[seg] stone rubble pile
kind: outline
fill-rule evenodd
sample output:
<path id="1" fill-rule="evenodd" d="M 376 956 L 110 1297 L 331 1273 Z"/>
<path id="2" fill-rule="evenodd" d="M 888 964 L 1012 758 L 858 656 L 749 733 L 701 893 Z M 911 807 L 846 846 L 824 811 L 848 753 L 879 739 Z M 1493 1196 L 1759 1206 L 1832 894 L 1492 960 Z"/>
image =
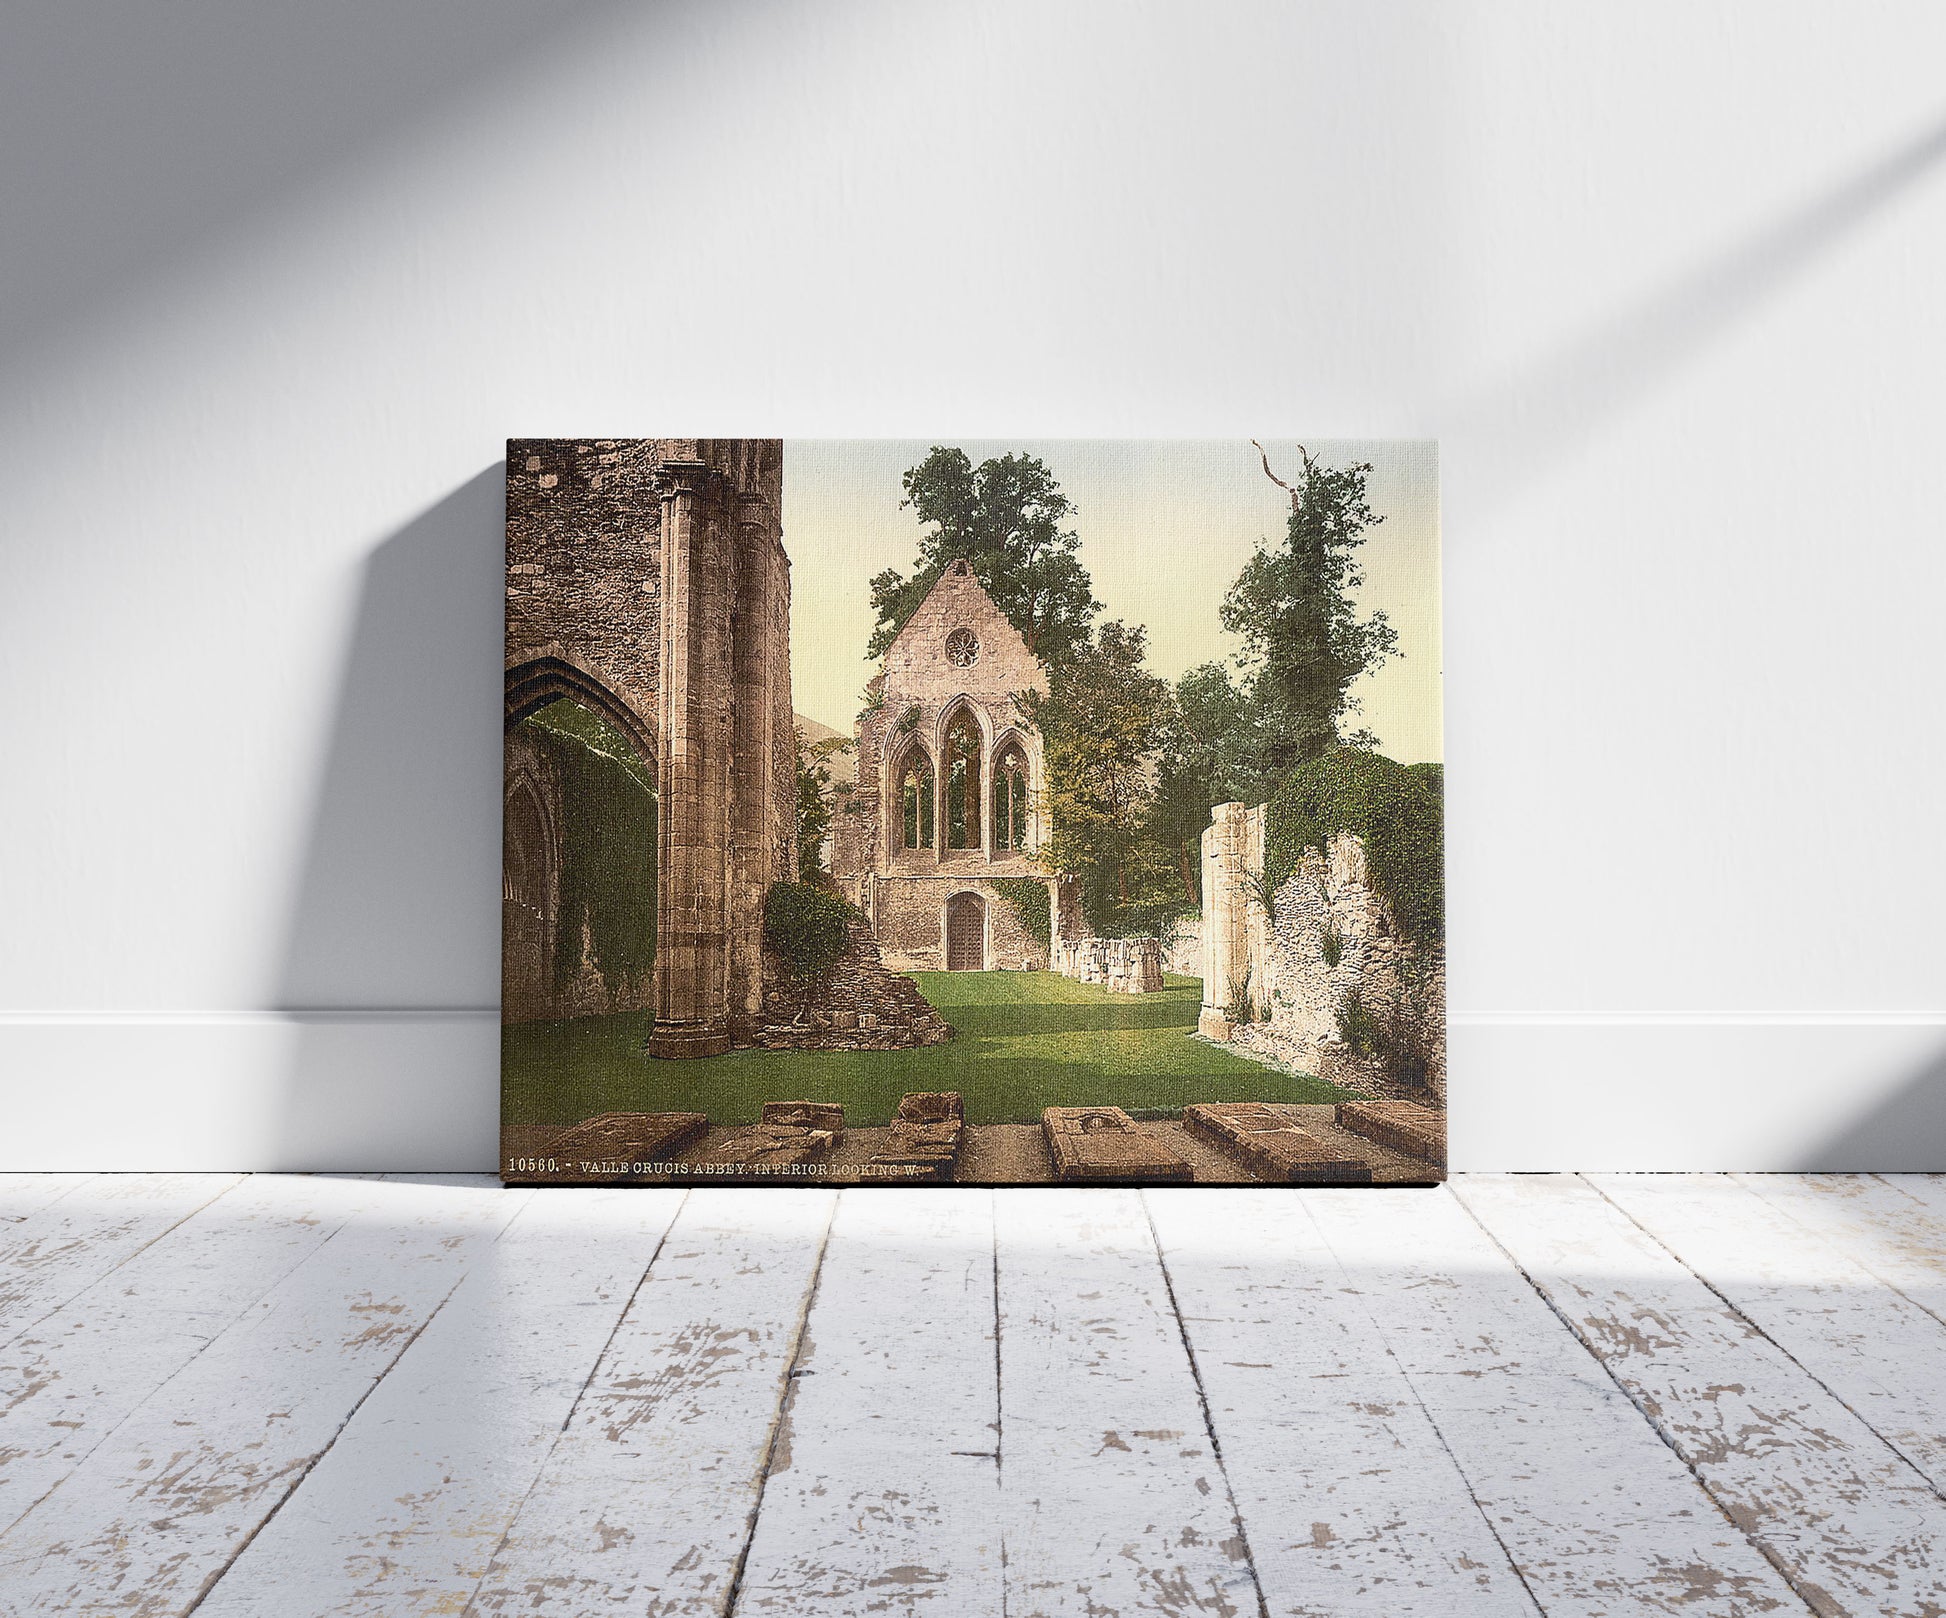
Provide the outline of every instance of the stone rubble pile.
<path id="1" fill-rule="evenodd" d="M 804 984 L 791 984 L 779 973 L 770 974 L 771 985 L 764 997 L 762 1013 L 749 1035 L 749 1042 L 764 1049 L 893 1050 L 944 1044 L 954 1032 L 909 977 L 886 969 L 869 927 L 862 920 L 852 923 L 846 952 L 824 977 Z"/>

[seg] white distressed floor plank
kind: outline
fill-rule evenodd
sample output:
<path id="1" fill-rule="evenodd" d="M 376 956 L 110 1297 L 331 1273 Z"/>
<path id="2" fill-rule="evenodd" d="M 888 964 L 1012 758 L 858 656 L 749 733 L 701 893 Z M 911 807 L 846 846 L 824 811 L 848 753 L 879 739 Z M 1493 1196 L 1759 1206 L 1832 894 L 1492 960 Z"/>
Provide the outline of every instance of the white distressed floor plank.
<path id="1" fill-rule="evenodd" d="M 1820 1235 L 1933 1316 L 1946 1322 L 1946 1192 L 1940 1176 L 1805 1175 L 1801 1176 L 1743 1174 L 1732 1177 L 1791 1220 Z"/>
<path id="2" fill-rule="evenodd" d="M 205 1206 L 0 1349 L 0 1531 L 4 1531 L 75 1467 L 129 1415 L 349 1219 L 373 1211 L 377 1183 L 314 1177 L 256 1175 Z"/>
<path id="3" fill-rule="evenodd" d="M 1726 1175 L 1601 1175 L 1588 1180 L 1920 1470 L 1936 1491 L 1946 1495 L 1946 1326 L 1829 1241 L 1788 1218 Z"/>
<path id="4" fill-rule="evenodd" d="M 72 1192 L 98 1176 L 77 1172 L 39 1173 L 28 1172 L 0 1172 L 0 1227 L 21 1222 L 38 1209 Z"/>
<path id="5" fill-rule="evenodd" d="M 112 1613 L 154 1618 L 187 1612 L 296 1486 L 364 1398 L 439 1307 L 472 1260 L 526 1200 L 483 1180 L 468 1184 L 372 1183 L 358 1192 L 379 1191 L 369 1212 L 351 1220 L 129 1417 L 45 1498 L 0 1537 L 0 1586 L 8 1591 L 9 1614 Z"/>
<path id="6" fill-rule="evenodd" d="M 1641 1613 L 1743 1615 L 1803 1613 L 1805 1603 L 1711 1499 L 1629 1400 L 1448 1190 L 1399 1192 L 1330 1191 L 1304 1192 L 1302 1200 L 1343 1267 L 1346 1285 L 1361 1301 L 1547 1618 L 1618 1618 Z"/>
<path id="7" fill-rule="evenodd" d="M 1471 1615 L 1534 1615 L 1538 1610 L 1412 1389 L 1300 1200 L 1285 1189 L 1145 1191 L 1269 1612 L 1281 1618 L 1467 1618 Z"/>
<path id="8" fill-rule="evenodd" d="M 0 1227 L 0 1346 L 83 1292 L 200 1209 L 242 1182 L 243 1176 L 228 1174 L 118 1174 L 95 1176 L 92 1181 L 38 1207 L 17 1222 Z"/>
<path id="9" fill-rule="evenodd" d="M 842 1193 L 735 1610 L 737 1614 L 830 1615 L 927 1612 L 959 1618 L 997 1618 L 1002 1611 L 993 1196 L 988 1190 L 930 1188 Z"/>
<path id="10" fill-rule="evenodd" d="M 474 1592 L 675 1215 L 684 1194 L 670 1189 L 549 1189 L 530 1199 L 497 1243 L 481 1254 L 441 1310 L 372 1393 L 296 1494 L 251 1543 L 197 1611 L 199 1618 L 349 1618 L 458 1613 Z"/>
<path id="11" fill-rule="evenodd" d="M 1139 1193 L 1120 1190 L 1022 1190 L 997 1198 L 1003 1510 L 1009 1618 L 1113 1614 L 1255 1614 L 1261 1607 L 1234 1502 L 1213 1448 L 1191 1366 Z"/>
<path id="12" fill-rule="evenodd" d="M 836 1197 L 825 1190 L 705 1190 L 692 1191 L 467 1611 L 508 1615 L 713 1614 L 723 1611 L 745 1550 Z"/>
<path id="13" fill-rule="evenodd" d="M 1934 1618 L 1946 1610 L 1946 1504 L 1914 1469 L 1844 1405 L 1591 1185 L 1568 1176 L 1478 1177 L 1467 1177 L 1456 1193 L 1547 1295 L 1744 1530 L 1772 1556 L 1809 1603 L 1822 1612 Z"/>

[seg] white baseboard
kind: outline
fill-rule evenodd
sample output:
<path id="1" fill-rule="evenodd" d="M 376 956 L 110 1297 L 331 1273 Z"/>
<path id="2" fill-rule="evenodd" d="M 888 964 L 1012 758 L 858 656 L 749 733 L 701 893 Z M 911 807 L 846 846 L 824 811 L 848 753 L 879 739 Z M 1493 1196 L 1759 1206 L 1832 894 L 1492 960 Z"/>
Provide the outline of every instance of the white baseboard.
<path id="1" fill-rule="evenodd" d="M 1474 1171 L 1946 1171 L 1946 1019 L 1923 1013 L 1895 1018 L 1834 1014 L 1631 1017 L 1461 1016 L 1451 1029 L 1450 1150 L 1455 1169 Z"/>
<path id="2" fill-rule="evenodd" d="M 404 1012 L 9 1015 L 0 1019 L 0 1168 L 15 1170 L 237 1170 L 492 1171 L 497 1161 L 499 1031 L 497 1011 L 458 1010 Z"/>
<path id="3" fill-rule="evenodd" d="M 493 1010 L 446 1009 L 413 1012 L 0 1013 L 0 1170 L 399 1170 L 492 1172 L 496 1159 L 498 1024 Z M 1452 1160 L 1456 1170 L 1813 1170 L 1946 1171 L 1946 1019 L 1928 1013 L 1581 1017 L 1511 1013 L 1460 1015 L 1452 1031 Z"/>

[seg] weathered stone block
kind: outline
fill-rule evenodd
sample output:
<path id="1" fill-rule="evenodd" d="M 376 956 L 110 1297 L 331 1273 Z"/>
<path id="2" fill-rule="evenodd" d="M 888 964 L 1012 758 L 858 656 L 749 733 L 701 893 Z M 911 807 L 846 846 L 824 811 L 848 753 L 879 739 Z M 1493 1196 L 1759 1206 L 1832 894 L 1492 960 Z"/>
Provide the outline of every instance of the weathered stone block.
<path id="1" fill-rule="evenodd" d="M 946 1122 L 961 1123 L 964 1118 L 963 1098 L 959 1092 L 914 1092 L 903 1095 L 894 1122 L 925 1124 Z"/>
<path id="2" fill-rule="evenodd" d="M 815 1130 L 828 1132 L 834 1140 L 842 1140 L 845 1132 L 843 1110 L 841 1104 L 801 1101 L 764 1103 L 761 1113 L 761 1124 L 769 1126 Z"/>
<path id="3" fill-rule="evenodd" d="M 668 1157 L 703 1137 L 709 1124 L 705 1115 L 693 1112 L 607 1113 L 565 1128 L 550 1144 L 549 1153 L 589 1180 L 624 1179 L 643 1172 L 646 1165 Z"/>
<path id="4" fill-rule="evenodd" d="M 870 1178 L 941 1181 L 950 1179 L 964 1134 L 963 1102 L 958 1092 L 914 1092 L 903 1097 L 891 1124 L 891 1143 L 871 1158 Z"/>
<path id="5" fill-rule="evenodd" d="M 1125 1111 L 1116 1107 L 1046 1108 L 1043 1113 L 1043 1127 L 1053 1160 L 1055 1177 L 1063 1181 L 1185 1181 L 1193 1179 L 1191 1166 L 1160 1139 L 1141 1131 Z"/>
<path id="6" fill-rule="evenodd" d="M 1415 1103 L 1391 1100 L 1339 1103 L 1334 1114 L 1338 1126 L 1406 1154 L 1442 1164 L 1445 1157 L 1445 1121 L 1442 1113 Z"/>
<path id="7" fill-rule="evenodd" d="M 1342 1148 L 1329 1144 L 1300 1126 L 1301 1113 L 1286 1103 L 1211 1103 L 1186 1106 L 1183 1116 L 1186 1127 L 1221 1147 L 1264 1178 L 1281 1183 L 1362 1184 L 1372 1182 L 1371 1166 Z"/>
<path id="8" fill-rule="evenodd" d="M 838 1139 L 829 1130 L 760 1125 L 737 1133 L 710 1158 L 715 1163 L 738 1166 L 762 1173 L 825 1161 Z"/>

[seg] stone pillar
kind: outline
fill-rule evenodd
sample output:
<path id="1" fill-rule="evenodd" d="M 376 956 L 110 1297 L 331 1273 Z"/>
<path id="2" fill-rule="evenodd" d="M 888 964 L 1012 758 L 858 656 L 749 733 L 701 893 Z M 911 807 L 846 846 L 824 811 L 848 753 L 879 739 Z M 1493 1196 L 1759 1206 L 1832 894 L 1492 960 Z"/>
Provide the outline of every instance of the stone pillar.
<path id="1" fill-rule="evenodd" d="M 779 513 L 772 511 L 767 552 L 769 575 L 767 597 L 770 620 L 766 635 L 766 668 L 772 712 L 773 768 L 768 824 L 771 881 L 795 880 L 795 721 L 791 679 L 790 634 L 791 610 L 791 570 L 782 539 Z"/>
<path id="2" fill-rule="evenodd" d="M 983 723 L 981 730 L 981 772 L 979 785 L 981 844 L 982 858 L 990 864 L 995 856 L 994 833 L 994 800 L 997 783 L 997 753 Z"/>
<path id="3" fill-rule="evenodd" d="M 729 1048 L 729 883 L 732 660 L 731 633 L 735 546 L 719 511 L 715 474 L 701 462 L 671 462 L 662 467 L 662 615 L 658 781 L 660 789 L 656 1022 L 647 1050 L 657 1058 L 717 1055 Z"/>
<path id="4" fill-rule="evenodd" d="M 733 1025 L 756 1017 L 763 1007 L 762 914 L 774 867 L 775 771 L 779 753 L 775 743 L 776 706 L 772 675 L 774 620 L 771 597 L 776 582 L 772 561 L 774 517 L 763 498 L 745 494 L 739 501 L 736 527 L 733 662 L 734 677 L 733 748 L 730 771 L 731 821 L 729 935 L 729 1008 Z"/>
<path id="5" fill-rule="evenodd" d="M 1197 1031 L 1210 1039 L 1227 1041 L 1233 1029 L 1230 983 L 1247 969 L 1250 957 L 1247 929 L 1245 866 L 1248 812 L 1242 803 L 1224 803 L 1212 809 L 1212 824 L 1202 835 L 1204 998 Z"/>

